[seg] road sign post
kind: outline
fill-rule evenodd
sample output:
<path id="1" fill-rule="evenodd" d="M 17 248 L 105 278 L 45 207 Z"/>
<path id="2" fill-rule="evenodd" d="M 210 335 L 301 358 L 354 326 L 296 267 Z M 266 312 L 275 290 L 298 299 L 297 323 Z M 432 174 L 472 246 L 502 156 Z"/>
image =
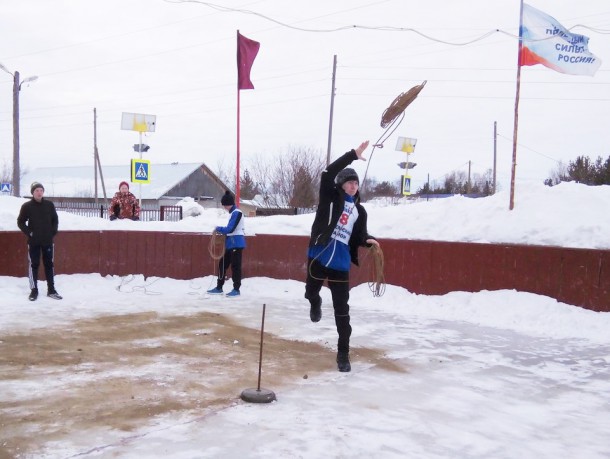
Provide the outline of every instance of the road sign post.
<path id="1" fill-rule="evenodd" d="M 148 145 L 143 145 L 142 140 L 142 133 L 147 132 L 155 132 L 156 128 L 156 115 L 130 113 L 122 112 L 121 130 L 131 130 L 139 133 L 139 142 L 137 150 L 139 154 L 138 166 L 134 166 L 134 161 L 132 158 L 131 177 L 132 183 L 138 183 L 139 191 L 139 198 L 140 206 L 142 206 L 142 183 L 150 183 L 150 178 L 149 171 L 150 161 L 144 161 L 141 154 L 149 149 Z"/>
<path id="2" fill-rule="evenodd" d="M 406 196 L 410 195 L 411 176 L 409 174 L 409 169 L 412 169 L 417 164 L 413 163 L 410 163 L 409 155 L 413 153 L 415 146 L 417 142 L 417 139 L 405 137 L 398 137 L 396 146 L 396 150 L 406 153 L 407 157 L 405 163 L 401 163 L 398 165 L 405 169 L 401 182 L 401 190 L 403 195 Z"/>

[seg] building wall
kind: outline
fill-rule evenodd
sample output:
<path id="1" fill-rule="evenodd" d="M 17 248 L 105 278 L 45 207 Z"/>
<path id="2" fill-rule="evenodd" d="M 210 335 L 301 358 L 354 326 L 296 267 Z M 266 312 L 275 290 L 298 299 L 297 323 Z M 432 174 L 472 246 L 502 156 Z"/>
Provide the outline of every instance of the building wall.
<path id="1" fill-rule="evenodd" d="M 482 244 L 381 239 L 385 260 L 385 283 L 404 287 L 415 294 L 440 295 L 453 291 L 470 291 L 509 289 L 545 295 L 566 303 L 597 311 L 610 312 L 610 250 L 600 250 L 502 244 Z M 215 273 L 215 263 L 209 255 L 210 236 L 193 233 L 114 231 L 61 231 L 56 238 L 55 266 L 57 274 L 96 273 L 103 275 L 119 275 L 138 274 L 179 279 L 197 278 Z M 243 267 L 244 277 L 266 277 L 304 281 L 307 267 L 306 254 L 308 238 L 301 236 L 258 235 L 247 238 L 248 246 L 244 254 Z M 27 278 L 27 250 L 25 238 L 20 232 L 0 232 L 0 275 Z M 372 280 L 372 257 L 366 249 L 360 249 L 361 266 L 352 270 L 351 283 L 355 285 Z"/>
<path id="2" fill-rule="evenodd" d="M 219 181 L 216 177 L 202 166 L 201 166 L 182 181 L 167 192 L 167 196 L 186 197 L 199 198 L 200 196 L 213 197 L 219 201 L 227 188 L 223 183 Z"/>

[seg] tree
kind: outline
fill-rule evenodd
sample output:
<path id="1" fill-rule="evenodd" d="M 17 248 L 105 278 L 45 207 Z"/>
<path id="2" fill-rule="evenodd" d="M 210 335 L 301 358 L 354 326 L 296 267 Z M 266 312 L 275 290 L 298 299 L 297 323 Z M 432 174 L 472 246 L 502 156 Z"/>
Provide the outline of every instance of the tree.
<path id="1" fill-rule="evenodd" d="M 291 199 L 290 199 L 289 204 L 294 207 L 306 208 L 313 207 L 317 201 L 317 189 L 313 188 L 313 183 L 316 183 L 316 178 L 312 177 L 312 171 L 302 165 L 298 167 L 297 173 L 294 178 L 294 185 Z"/>
<path id="2" fill-rule="evenodd" d="M 273 157 L 264 159 L 259 155 L 254 157 L 250 168 L 260 193 L 264 195 L 269 205 L 280 207 L 288 205 L 296 207 L 311 207 L 316 206 L 320 175 L 325 166 L 325 157 L 321 151 L 303 147 L 289 147 L 288 152 L 281 152 Z"/>
<path id="3" fill-rule="evenodd" d="M 10 166 L 4 161 L 1 169 L 0 170 L 0 179 L 2 183 L 7 183 L 12 181 L 12 166 Z"/>
<path id="4" fill-rule="evenodd" d="M 319 180 L 322 171 L 325 167 L 325 162 L 323 158 L 322 152 L 300 147 L 290 147 L 290 150 L 286 153 L 281 154 L 276 157 L 273 175 L 273 183 L 275 192 L 281 196 L 285 202 L 296 207 L 312 207 L 316 205 Z"/>
<path id="5" fill-rule="evenodd" d="M 359 193 L 361 201 L 365 202 L 374 195 L 372 190 L 377 186 L 377 180 L 373 177 L 366 177 L 360 185 L 359 188 Z"/>
<path id="6" fill-rule="evenodd" d="M 604 161 L 600 155 L 593 163 L 590 158 L 586 156 L 578 156 L 575 161 L 570 161 L 567 167 L 560 163 L 555 171 L 551 171 L 551 177 L 544 180 L 544 185 L 552 186 L 562 182 L 574 181 L 578 183 L 582 183 L 588 185 L 597 185 L 610 184 L 610 156 Z"/>
<path id="7" fill-rule="evenodd" d="M 567 170 L 567 166 L 563 162 L 559 162 L 555 170 L 551 172 L 551 177 L 547 178 L 543 183 L 548 186 L 552 186 L 560 183 L 563 181 L 569 181 Z"/>
<path id="8" fill-rule="evenodd" d="M 429 183 L 425 183 L 421 188 L 417 190 L 417 194 L 432 194 Z"/>
<path id="9" fill-rule="evenodd" d="M 597 185 L 610 184 L 610 154 L 604 162 L 600 156 L 596 162 L 596 173 L 595 184 Z"/>
<path id="10" fill-rule="evenodd" d="M 431 185 L 427 183 L 417 190 L 417 194 L 463 194 L 472 193 L 487 196 L 492 194 L 493 190 L 493 183 L 492 170 L 490 168 L 483 174 L 474 173 L 470 181 L 468 179 L 467 173 L 463 171 L 454 171 L 444 176 L 443 185 L 437 185 L 434 181 Z"/>
<path id="11" fill-rule="evenodd" d="M 575 181 L 579 183 L 589 184 L 592 179 L 594 175 L 594 169 L 589 157 L 578 156 L 575 161 L 569 163 L 567 171 L 569 176 Z"/>
<path id="12" fill-rule="evenodd" d="M 231 162 L 226 163 L 224 157 L 218 161 L 216 170 L 216 174 L 219 179 L 230 189 L 235 190 L 236 178 L 235 169 L 236 171 L 235 163 Z"/>
<path id="13" fill-rule="evenodd" d="M 254 198 L 257 194 L 261 194 L 257 184 L 254 181 L 250 175 L 248 169 L 246 169 L 240 181 L 240 194 L 241 198 L 249 200 Z"/>
<path id="14" fill-rule="evenodd" d="M 398 187 L 390 182 L 384 181 L 374 186 L 372 190 L 371 197 L 396 197 L 399 193 Z"/>

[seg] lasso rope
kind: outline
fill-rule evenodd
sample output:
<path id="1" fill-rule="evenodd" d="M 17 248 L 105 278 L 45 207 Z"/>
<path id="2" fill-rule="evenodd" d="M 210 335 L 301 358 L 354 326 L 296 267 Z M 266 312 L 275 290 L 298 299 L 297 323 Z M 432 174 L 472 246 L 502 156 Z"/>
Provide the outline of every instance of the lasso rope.
<path id="1" fill-rule="evenodd" d="M 324 278 L 320 278 L 313 275 L 311 268 L 313 264 L 313 262 L 318 260 L 317 259 L 328 249 L 329 249 L 330 245 L 327 245 L 319 254 L 314 257 L 308 265 L 308 272 L 310 277 L 314 279 L 323 281 L 326 280 L 330 282 L 345 283 L 350 283 L 349 279 L 347 280 L 336 280 L 328 278 L 329 277 Z"/>
<path id="2" fill-rule="evenodd" d="M 149 290 L 148 287 L 153 284 L 159 280 L 159 277 L 150 282 L 143 285 L 137 285 L 132 287 L 131 290 L 127 290 L 123 287 L 135 280 L 136 276 L 132 275 L 128 275 L 121 278 L 121 283 L 116 288 L 116 290 L 122 293 L 133 293 L 137 291 L 143 291 L 147 295 L 160 295 L 163 293 Z"/>
<path id="3" fill-rule="evenodd" d="M 361 193 L 365 194 L 366 181 L 368 170 L 372 160 L 374 152 L 376 148 L 383 148 L 383 144 L 400 125 L 404 118 L 404 111 L 417 97 L 427 82 L 427 79 L 421 84 L 413 87 L 397 96 L 387 109 L 383 112 L 380 125 L 386 130 L 374 144 L 368 160 L 363 179 L 361 183 Z"/>
<path id="4" fill-rule="evenodd" d="M 211 236 L 208 248 L 208 251 L 212 259 L 216 261 L 221 259 L 223 257 L 225 250 L 225 241 L 226 237 L 224 234 L 214 231 Z"/>
<path id="5" fill-rule="evenodd" d="M 381 297 L 385 292 L 386 282 L 385 284 L 384 269 L 384 257 L 382 249 L 377 245 L 372 245 L 369 249 L 373 256 L 373 261 L 371 265 L 371 278 L 375 280 L 368 282 L 369 289 L 373 292 L 373 297 Z"/>
<path id="6" fill-rule="evenodd" d="M 367 282 L 370 290 L 372 291 L 374 297 L 381 297 L 385 292 L 385 287 L 386 287 L 384 275 L 384 257 L 383 252 L 380 247 L 376 245 L 372 245 L 364 256 L 363 261 L 371 254 L 373 255 L 373 260 L 371 265 L 370 278 L 374 280 Z M 328 278 L 320 278 L 313 275 L 311 268 L 313 263 L 321 254 L 321 253 L 313 259 L 308 265 L 309 276 L 317 280 L 341 283 L 339 282 L 349 283 L 351 280 L 336 280 Z"/>

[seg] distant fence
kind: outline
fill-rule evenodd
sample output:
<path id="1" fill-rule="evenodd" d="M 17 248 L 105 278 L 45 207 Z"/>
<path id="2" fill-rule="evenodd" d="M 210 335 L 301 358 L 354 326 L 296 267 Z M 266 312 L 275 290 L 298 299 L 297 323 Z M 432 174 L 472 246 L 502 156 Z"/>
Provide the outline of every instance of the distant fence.
<path id="1" fill-rule="evenodd" d="M 416 294 L 439 295 L 454 291 L 504 290 L 508 289 L 544 295 L 565 303 L 597 311 L 610 312 L 610 250 L 601 250 L 503 244 L 481 244 L 453 242 L 380 239 L 385 256 L 385 280 L 389 284 L 403 287 Z M 130 231 L 63 231 L 56 238 L 55 265 L 57 274 L 98 273 L 103 276 L 137 274 L 178 279 L 192 279 L 215 273 L 216 263 L 207 252 L 211 236 L 199 233 Z M 248 238 L 243 261 L 243 277 L 264 277 L 305 280 L 307 269 L 306 255 L 308 240 L 307 236 L 267 235 L 261 234 Z M 27 277 L 27 245 L 24 235 L 18 231 L 0 232 L 0 275 Z M 372 257 L 366 250 L 360 249 L 361 267 L 353 269 L 350 278 L 352 285 L 361 284 L 371 280 Z M 395 308 L 409 308 L 408 297 L 396 299 Z M 27 290 L 27 279 L 23 286 Z"/>
<path id="2" fill-rule="evenodd" d="M 297 215 L 297 208 L 292 207 L 280 208 L 268 208 L 260 207 L 256 209 L 256 216 L 264 216 L 287 215 Z"/>
<path id="3" fill-rule="evenodd" d="M 140 221 L 180 221 L 183 217 L 183 210 L 181 206 L 160 206 L 159 208 L 151 205 L 145 205 L 141 208 L 140 215 Z M 71 203 L 62 202 L 55 204 L 57 210 L 87 217 L 93 217 L 108 218 L 107 208 L 104 205 L 96 206 L 89 203 L 71 202 Z"/>

